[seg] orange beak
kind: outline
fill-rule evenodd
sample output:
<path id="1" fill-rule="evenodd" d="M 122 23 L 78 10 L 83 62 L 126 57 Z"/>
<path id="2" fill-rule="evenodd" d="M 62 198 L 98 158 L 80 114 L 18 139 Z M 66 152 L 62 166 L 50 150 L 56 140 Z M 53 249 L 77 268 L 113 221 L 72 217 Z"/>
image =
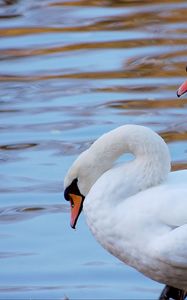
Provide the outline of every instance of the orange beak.
<path id="1" fill-rule="evenodd" d="M 177 96 L 179 97 L 185 93 L 187 92 L 187 79 L 179 88 L 177 91 Z"/>
<path id="2" fill-rule="evenodd" d="M 76 224 L 79 216 L 82 210 L 83 206 L 83 197 L 79 196 L 81 195 L 69 194 L 70 198 L 71 208 L 71 222 L 70 220 L 71 227 L 75 229 Z"/>

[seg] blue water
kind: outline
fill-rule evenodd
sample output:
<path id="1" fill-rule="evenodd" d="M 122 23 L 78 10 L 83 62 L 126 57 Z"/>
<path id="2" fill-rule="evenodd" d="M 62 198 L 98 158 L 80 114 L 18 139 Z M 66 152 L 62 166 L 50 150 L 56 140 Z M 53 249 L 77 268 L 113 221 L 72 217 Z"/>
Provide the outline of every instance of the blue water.
<path id="1" fill-rule="evenodd" d="M 153 128 L 165 138 L 171 151 L 174 170 L 187 167 L 187 99 L 180 100 L 176 99 L 176 88 L 186 77 L 185 69 L 187 58 L 187 23 L 186 19 L 187 7 L 186 1 L 113 1 L 61 0 L 25 1 L 21 0 L 9 5 L 0 0 L 0 227 L 1 248 L 0 253 L 0 299 L 157 299 L 163 287 L 123 264 L 100 247 L 89 231 L 82 215 L 75 231 L 70 228 L 69 206 L 63 199 L 63 180 L 66 172 L 76 157 L 104 132 L 126 123 L 142 124 Z"/>

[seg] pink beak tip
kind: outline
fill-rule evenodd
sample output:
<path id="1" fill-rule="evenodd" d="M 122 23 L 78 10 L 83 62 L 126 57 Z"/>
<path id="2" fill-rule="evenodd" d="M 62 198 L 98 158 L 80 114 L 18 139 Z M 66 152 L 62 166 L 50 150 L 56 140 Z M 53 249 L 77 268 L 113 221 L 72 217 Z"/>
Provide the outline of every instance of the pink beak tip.
<path id="1" fill-rule="evenodd" d="M 178 98 L 182 95 L 181 94 L 180 95 L 178 89 L 176 93 Z"/>

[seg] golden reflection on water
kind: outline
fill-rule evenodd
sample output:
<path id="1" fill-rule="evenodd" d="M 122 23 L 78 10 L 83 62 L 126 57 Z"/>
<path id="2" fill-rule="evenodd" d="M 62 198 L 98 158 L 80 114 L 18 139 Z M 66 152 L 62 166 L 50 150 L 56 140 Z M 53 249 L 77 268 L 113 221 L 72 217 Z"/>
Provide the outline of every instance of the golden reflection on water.
<path id="1" fill-rule="evenodd" d="M 180 162 L 182 163 L 178 162 L 175 162 L 177 163 L 173 162 L 172 165 L 172 166 L 171 170 L 174 171 L 187 169 L 187 163 L 185 162 Z"/>
<path id="2" fill-rule="evenodd" d="M 0 48 L 0 59 L 3 65 L 9 64 L 15 66 L 7 72 L 6 67 L 0 70 L 0 82 L 3 86 L 7 84 L 40 84 L 44 82 L 54 84 L 59 81 L 70 80 L 86 82 L 93 86 L 89 91 L 104 96 L 99 105 L 113 114 L 117 121 L 118 115 L 132 116 L 131 121 L 136 123 L 136 118 L 143 115 L 151 121 L 149 114 L 156 116 L 166 114 L 165 120 L 160 121 L 163 128 L 162 135 L 168 143 L 187 140 L 184 127 L 186 115 L 186 98 L 180 101 L 174 96 L 178 85 L 178 78 L 185 76 L 186 53 L 187 47 L 186 32 L 186 20 L 187 6 L 185 1 L 136 1 L 113 1 L 109 0 L 101 1 L 91 1 L 81 0 L 79 1 L 49 1 L 44 4 L 29 2 L 28 10 L 23 10 L 21 1 L 7 1 L 8 7 L 14 7 L 13 10 L 0 11 L 0 17 L 15 17 L 14 22 L 0 27 L 0 36 L 4 41 Z M 106 62 L 110 65 L 112 58 L 120 57 L 120 61 L 107 69 L 102 60 L 96 60 L 102 53 L 106 53 Z M 44 59 L 52 60 L 59 57 L 59 64 L 54 63 L 54 67 L 44 70 L 40 63 Z M 1 115 L 23 113 L 23 109 L 10 107 L 1 109 Z M 47 129 L 47 126 L 39 125 L 25 124 L 25 129 L 34 128 Z M 63 65 L 67 58 L 80 62 L 77 68 L 72 64 Z M 8 150 L 13 148 L 14 143 L 0 145 L 1 150 Z M 26 143 L 22 142 L 14 145 L 30 145 L 38 145 L 33 141 Z M 29 71 L 32 61 L 38 62 L 35 68 Z M 101 83 L 108 80 L 111 84 L 95 84 L 97 79 Z M 111 95 L 111 100 L 105 100 L 105 94 Z M 52 109 L 54 111 L 65 109 L 58 106 Z M 116 84 L 116 80 L 124 80 L 124 84 Z M 47 108 L 43 107 L 40 112 L 47 112 Z M 93 52 L 93 62 L 88 58 Z M 113 54 L 107 59 L 108 51 Z M 25 66 L 20 72 L 20 64 Z M 49 13 L 47 22 L 45 12 Z M 14 126 L 17 131 L 22 127 Z M 183 128 L 177 124 L 183 122 Z M 88 67 L 82 67 L 87 62 Z M 119 96 L 112 99 L 114 94 Z M 25 22 L 19 23 L 22 18 Z M 38 94 L 43 93 L 42 88 Z M 100 33 L 105 35 L 100 38 Z M 148 85 L 147 80 L 152 80 Z"/>
<path id="3" fill-rule="evenodd" d="M 55 6 L 83 6 L 90 7 L 88 6 L 105 7 L 113 7 L 132 6 L 143 6 L 147 4 L 150 5 L 150 1 L 148 0 L 141 0 L 143 1 L 135 0 L 80 0 L 76 1 L 55 1 L 48 5 Z M 161 3 L 161 4 L 165 3 L 164 4 L 170 3 L 168 4 L 174 3 L 178 3 L 178 1 L 176 0 L 155 0 L 151 1 L 151 4 L 157 4 Z"/>

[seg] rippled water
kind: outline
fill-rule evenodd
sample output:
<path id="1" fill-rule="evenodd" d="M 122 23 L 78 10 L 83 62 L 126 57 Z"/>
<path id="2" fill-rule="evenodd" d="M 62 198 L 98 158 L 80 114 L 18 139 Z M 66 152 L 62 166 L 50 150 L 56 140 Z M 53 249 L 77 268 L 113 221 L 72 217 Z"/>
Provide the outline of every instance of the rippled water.
<path id="1" fill-rule="evenodd" d="M 6 1 L 0 0 L 0 183 L 0 224 L 1 228 L 0 273 L 0 299 L 156 299 L 163 286 L 146 278 L 134 270 L 122 264 L 99 246 L 86 226 L 82 215 L 77 230 L 73 231 L 69 225 L 69 208 L 63 198 L 63 179 L 67 169 L 78 154 L 104 132 L 125 123 L 143 124 L 149 126 L 161 134 L 167 141 L 171 151 L 174 169 L 187 168 L 187 99 L 180 100 L 176 99 L 176 89 L 186 76 L 185 69 L 187 58 L 187 2 L 178 0 L 133 1 L 127 0 L 48 0 Z"/>

